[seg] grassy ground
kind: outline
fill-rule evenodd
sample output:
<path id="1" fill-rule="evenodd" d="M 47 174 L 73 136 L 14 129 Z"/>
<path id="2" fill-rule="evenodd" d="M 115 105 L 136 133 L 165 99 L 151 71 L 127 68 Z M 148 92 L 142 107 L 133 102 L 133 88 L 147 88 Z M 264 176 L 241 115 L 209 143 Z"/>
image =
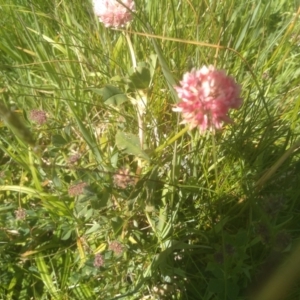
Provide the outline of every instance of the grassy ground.
<path id="1" fill-rule="evenodd" d="M 95 19 L 90 1 L 0 0 L 0 113 L 2 121 L 0 133 L 0 299 L 262 299 L 300 299 L 300 289 L 293 285 L 298 276 L 292 266 L 298 263 L 297 246 L 299 235 L 300 192 L 299 133 L 299 47 L 300 43 L 299 2 L 287 0 L 226 1 L 156 1 L 136 0 L 136 16 L 127 31 L 107 29 Z M 180 116 L 171 109 L 178 100 L 173 87 L 190 68 L 213 64 L 232 75 L 241 86 L 244 103 L 241 109 L 231 114 L 234 122 L 215 134 L 184 130 Z M 292 263 L 276 271 L 278 265 L 290 256 Z M 139 67 L 135 73 L 132 68 L 132 53 Z"/>

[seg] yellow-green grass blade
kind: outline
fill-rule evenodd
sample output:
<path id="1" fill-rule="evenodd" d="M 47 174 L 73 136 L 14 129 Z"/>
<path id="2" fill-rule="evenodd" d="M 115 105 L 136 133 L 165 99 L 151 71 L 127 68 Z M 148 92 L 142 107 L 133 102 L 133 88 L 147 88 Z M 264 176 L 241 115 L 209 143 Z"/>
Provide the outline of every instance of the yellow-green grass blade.
<path id="1" fill-rule="evenodd" d="M 57 290 L 52 280 L 47 266 L 42 254 L 37 254 L 35 258 L 36 264 L 40 274 L 40 277 L 44 284 L 46 288 L 53 298 L 54 299 L 59 299 L 58 291 Z"/>
<path id="2" fill-rule="evenodd" d="M 57 197 L 28 187 L 23 186 L 11 185 L 2 185 L 4 186 L 0 186 L 0 191 L 12 191 L 26 194 L 30 197 L 32 197 L 37 198 L 42 200 L 42 204 L 43 206 L 56 214 L 61 215 L 70 215 L 71 211 L 69 207 L 64 203 L 63 199 Z"/>

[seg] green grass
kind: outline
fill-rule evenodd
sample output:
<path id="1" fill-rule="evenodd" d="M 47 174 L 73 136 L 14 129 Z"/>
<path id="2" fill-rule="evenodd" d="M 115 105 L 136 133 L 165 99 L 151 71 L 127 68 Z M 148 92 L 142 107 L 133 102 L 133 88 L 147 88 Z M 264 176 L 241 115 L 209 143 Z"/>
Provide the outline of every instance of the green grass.
<path id="1" fill-rule="evenodd" d="M 281 262 L 290 257 L 295 261 L 300 228 L 299 145 L 299 55 L 300 31 L 298 2 L 286 0 L 266 1 L 157 1 L 137 0 L 134 20 L 127 31 L 107 29 L 95 19 L 90 1 L 54 1 L 0 0 L 0 126 L 0 299 L 199 299 L 208 300 L 227 299 L 299 299 L 300 289 L 292 284 L 299 277 L 290 265 L 284 270 L 278 269 L 289 280 L 280 285 L 276 279 L 267 285 L 268 278 L 272 278 Z M 231 114 L 234 124 L 228 125 L 214 135 L 184 130 L 180 117 L 171 110 L 178 99 L 173 87 L 188 70 L 211 64 L 232 75 L 241 86 L 244 103 L 241 109 Z M 124 190 L 114 185 L 114 176 L 122 168 L 129 169 L 127 186 Z M 35 109 L 46 111 L 48 121 L 41 126 L 30 119 L 30 112 Z M 118 241 L 123 247 L 122 253 L 117 255 L 108 247 L 111 241 Z M 87 184 L 77 196 L 70 195 L 70 187 L 82 182 Z M 96 252 L 103 255 L 104 265 L 98 268 L 93 265 Z M 25 219 L 18 219 L 15 212 L 20 209 L 27 211 Z M 136 59 L 138 66 L 136 73 L 132 68 L 132 54 Z M 77 153 L 80 158 L 72 164 L 68 159 Z"/>

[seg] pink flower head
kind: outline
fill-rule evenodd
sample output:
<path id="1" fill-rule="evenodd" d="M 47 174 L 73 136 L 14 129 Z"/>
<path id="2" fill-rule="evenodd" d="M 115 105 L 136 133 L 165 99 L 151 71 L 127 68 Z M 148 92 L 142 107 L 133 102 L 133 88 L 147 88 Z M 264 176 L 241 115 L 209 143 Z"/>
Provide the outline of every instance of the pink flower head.
<path id="1" fill-rule="evenodd" d="M 242 100 L 240 97 L 240 87 L 232 77 L 226 75 L 226 73 L 222 70 L 217 70 L 212 66 L 208 67 L 204 66 L 198 70 L 193 69 L 191 72 L 184 74 L 183 79 L 180 83 L 180 86 L 175 87 L 179 97 L 181 100 L 173 110 L 177 112 L 181 112 L 183 119 L 182 123 L 188 123 L 191 129 L 197 127 L 202 133 L 209 129 L 220 129 L 223 122 L 232 122 L 228 115 L 229 109 L 237 109 L 242 105 Z"/>
<path id="2" fill-rule="evenodd" d="M 103 24 L 107 27 L 113 27 L 117 28 L 125 25 L 132 20 L 132 12 L 135 8 L 135 4 L 133 0 L 93 0 L 94 11 L 96 15 Z"/>

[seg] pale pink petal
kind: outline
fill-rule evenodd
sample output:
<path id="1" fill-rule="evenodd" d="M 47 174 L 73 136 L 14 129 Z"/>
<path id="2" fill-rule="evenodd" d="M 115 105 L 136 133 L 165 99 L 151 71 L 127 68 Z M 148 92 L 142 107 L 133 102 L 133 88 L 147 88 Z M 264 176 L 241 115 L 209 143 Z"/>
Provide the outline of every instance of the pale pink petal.
<path id="1" fill-rule="evenodd" d="M 93 0 L 93 5 L 95 14 L 99 19 L 99 21 L 103 23 L 106 27 L 114 27 L 116 28 L 124 26 L 131 21 L 133 17 L 132 13 L 135 9 L 135 2 L 132 0 L 123 0 L 119 1 L 115 0 Z"/>
<path id="2" fill-rule="evenodd" d="M 229 109 L 238 109 L 242 104 L 242 100 L 240 97 L 240 87 L 232 77 L 226 75 L 225 71 L 221 70 L 217 70 L 212 66 L 204 66 L 198 70 L 194 69 L 190 72 L 184 74 L 179 86 L 175 86 L 178 96 L 181 100 L 172 111 L 181 112 L 183 120 L 182 123 L 189 124 L 190 128 L 198 127 L 201 132 L 213 129 L 222 129 L 222 123 L 231 123 L 232 121 L 228 115 Z"/>

